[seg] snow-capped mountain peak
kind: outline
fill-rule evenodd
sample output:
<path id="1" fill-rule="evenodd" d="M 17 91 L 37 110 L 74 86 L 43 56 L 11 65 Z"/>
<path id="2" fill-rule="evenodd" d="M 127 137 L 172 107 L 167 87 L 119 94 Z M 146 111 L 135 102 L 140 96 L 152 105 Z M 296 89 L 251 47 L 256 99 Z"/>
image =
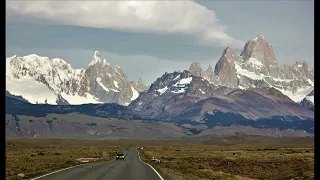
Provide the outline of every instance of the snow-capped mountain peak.
<path id="1" fill-rule="evenodd" d="M 6 58 L 6 81 L 7 91 L 14 95 L 20 95 L 32 103 L 44 103 L 45 101 L 50 104 L 58 104 L 62 102 L 66 102 L 70 104 L 101 103 L 101 102 L 105 103 L 110 102 L 125 105 L 129 104 L 133 96 L 137 97 L 137 92 L 139 95 L 140 90 L 133 90 L 124 73 L 120 68 L 113 69 L 110 63 L 105 60 L 101 60 L 100 52 L 95 51 L 93 58 L 87 69 L 73 69 L 72 66 L 62 59 L 58 58 L 49 59 L 48 57 L 42 57 L 35 54 L 19 57 L 21 56 L 13 56 Z"/>
<path id="2" fill-rule="evenodd" d="M 263 40 L 261 41 L 266 41 L 266 36 L 265 38 L 264 34 L 261 34 L 259 35 L 255 38 L 252 40 L 254 41 Z"/>
<path id="3" fill-rule="evenodd" d="M 100 66 L 108 62 L 106 60 L 102 60 L 100 55 L 99 51 L 95 51 L 93 57 L 92 61 L 89 63 L 88 67 L 91 66 Z"/>
<path id="4" fill-rule="evenodd" d="M 94 59 L 100 59 L 100 54 L 98 50 L 97 49 L 94 53 Z"/>
<path id="5" fill-rule="evenodd" d="M 314 73 L 313 69 L 309 69 L 308 65 L 305 61 L 297 62 L 293 65 L 284 65 L 280 67 L 278 63 L 272 47 L 268 42 L 264 35 L 260 35 L 253 40 L 249 40 L 245 45 L 243 50 L 239 56 L 237 55 L 228 47 L 224 50 L 221 57 L 217 63 L 216 62 L 214 73 L 212 73 L 210 82 L 219 85 L 226 86 L 232 88 L 246 89 L 251 87 L 255 88 L 256 87 L 273 87 L 279 90 L 296 102 L 300 102 L 313 88 L 314 84 Z M 195 76 L 207 78 L 210 73 L 200 74 L 201 70 L 189 70 Z M 200 65 L 196 66 L 200 68 Z"/>
<path id="6" fill-rule="evenodd" d="M 136 83 L 133 81 L 130 82 L 130 83 L 132 87 L 140 92 L 146 91 L 148 88 L 148 87 L 143 81 L 141 77 L 139 77 L 138 81 Z"/>
<path id="7" fill-rule="evenodd" d="M 245 45 L 243 50 L 240 55 L 241 56 L 243 60 L 247 61 L 251 58 L 253 58 L 255 59 L 265 66 L 266 71 L 276 71 L 276 69 L 275 69 L 278 65 L 278 63 L 274 53 L 272 47 L 263 35 L 259 35 L 256 39 L 253 40 L 249 40 Z"/>

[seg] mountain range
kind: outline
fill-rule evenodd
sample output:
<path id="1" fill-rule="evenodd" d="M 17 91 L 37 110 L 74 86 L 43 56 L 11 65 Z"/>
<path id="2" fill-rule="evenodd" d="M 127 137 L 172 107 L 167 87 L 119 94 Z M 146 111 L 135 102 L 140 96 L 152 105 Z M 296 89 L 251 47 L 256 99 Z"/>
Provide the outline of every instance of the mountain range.
<path id="1" fill-rule="evenodd" d="M 228 87 L 241 89 L 254 88 L 273 87 L 277 89 L 297 103 L 299 103 L 314 89 L 314 69 L 309 69 L 307 62 L 303 61 L 294 63 L 293 65 L 289 65 L 285 64 L 280 66 L 273 51 L 272 47 L 263 35 L 260 35 L 253 40 L 249 40 L 245 45 L 240 55 L 233 52 L 231 48 L 226 48 L 218 62 L 216 64 L 214 72 L 210 64 L 206 71 L 202 70 L 199 63 L 195 62 L 191 64 L 189 70 L 193 75 L 205 78 L 205 79 L 214 84 Z"/>
<path id="2" fill-rule="evenodd" d="M 122 105 L 127 105 L 133 100 L 138 97 L 139 92 L 146 90 L 148 88 L 140 77 L 137 82 L 129 81 L 126 75 L 120 67 L 116 65 L 115 69 L 106 60 L 101 58 L 99 52 L 95 51 L 93 59 L 86 69 L 73 69 L 70 64 L 66 63 L 63 59 L 58 58 L 50 59 L 47 57 L 42 57 L 34 54 L 22 57 L 18 56 L 13 56 L 6 59 L 6 90 L 12 94 L 21 96 L 31 103 L 46 104 L 68 104 L 105 103 L 116 103 Z"/>
<path id="3" fill-rule="evenodd" d="M 233 52 L 231 48 L 227 47 L 213 69 L 211 65 L 204 71 L 198 62 L 191 63 L 189 70 L 165 73 L 154 81 L 149 87 L 143 83 L 141 78 L 136 82 L 129 81 L 122 69 L 118 65 L 114 68 L 104 59 L 102 60 L 98 51 L 94 53 L 93 60 L 86 69 L 73 69 L 70 64 L 61 59 L 56 58 L 52 59 L 35 55 L 23 56 L 13 56 L 6 59 L 6 113 L 14 116 L 21 115 L 45 117 L 49 114 L 58 114 L 79 113 L 83 115 L 131 120 L 154 120 L 160 122 L 174 123 L 178 126 L 195 132 L 208 131 L 209 129 L 234 125 L 251 127 L 261 129 L 277 129 L 281 131 L 294 130 L 313 135 L 314 129 L 314 70 L 309 68 L 305 61 L 297 62 L 292 65 L 279 65 L 272 47 L 262 34 L 246 43 L 240 55 Z M 10 122 L 15 121 L 20 122 L 11 117 Z"/>

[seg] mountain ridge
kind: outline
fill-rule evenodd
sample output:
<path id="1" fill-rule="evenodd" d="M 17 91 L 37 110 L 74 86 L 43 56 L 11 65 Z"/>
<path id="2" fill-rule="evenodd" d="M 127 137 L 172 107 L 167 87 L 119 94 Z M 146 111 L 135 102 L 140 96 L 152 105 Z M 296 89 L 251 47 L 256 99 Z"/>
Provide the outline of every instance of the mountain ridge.
<path id="1" fill-rule="evenodd" d="M 218 128 L 227 127 L 225 128 L 236 126 L 244 128 L 252 128 L 254 134 L 261 132 L 260 134 L 265 134 L 266 131 L 278 131 L 277 136 L 283 133 L 286 134 L 291 132 L 293 136 L 299 136 L 303 134 L 309 136 L 315 133 L 314 132 L 313 119 L 308 119 L 302 120 L 297 117 L 291 116 L 276 116 L 269 118 L 260 118 L 256 120 L 251 120 L 239 115 L 231 113 L 225 113 L 220 111 L 216 111 L 215 114 L 206 113 L 204 122 L 186 120 L 174 121 L 162 120 L 155 118 L 142 118 L 139 113 L 128 106 L 123 106 L 116 104 L 97 104 L 75 105 L 61 105 L 39 104 L 31 104 L 23 100 L 8 96 L 6 96 L 6 126 L 9 131 L 19 136 L 29 136 L 31 131 L 31 134 L 39 134 L 36 136 L 44 136 L 51 133 L 47 130 L 42 128 L 46 124 L 55 129 L 67 135 L 73 135 L 68 131 L 62 129 L 79 129 L 79 123 L 75 123 L 76 120 L 66 118 L 73 115 L 80 116 L 87 116 L 81 121 L 90 122 L 95 117 L 104 118 L 104 121 L 96 122 L 99 124 L 105 121 L 109 121 L 114 118 L 118 119 L 113 124 L 120 120 L 126 124 L 131 124 L 131 121 L 141 120 L 152 123 L 153 122 L 165 123 L 167 122 L 179 127 L 184 127 L 184 129 L 191 132 L 198 131 L 207 131 L 207 133 L 215 133 L 210 131 Z M 137 129 L 132 133 L 137 134 L 141 133 L 139 129 Z M 241 129 L 234 129 L 234 133 L 241 132 Z M 60 116 L 61 121 L 51 117 Z M 41 126 L 37 123 L 33 124 L 35 122 L 41 122 L 37 120 L 43 121 Z M 104 131 L 102 127 L 95 130 Z M 113 129 L 121 128 L 117 126 L 113 126 Z M 86 125 L 83 129 L 89 129 Z M 21 122 L 22 118 L 26 120 L 26 121 Z M 60 124 L 63 128 L 59 130 Z"/>
<path id="2" fill-rule="evenodd" d="M 113 67 L 106 60 L 101 58 L 100 53 L 96 51 L 91 62 L 86 69 L 75 70 L 63 60 L 56 58 L 49 62 L 49 58 L 29 55 L 26 60 L 22 57 L 14 56 L 7 58 L 7 69 L 10 73 L 6 73 L 7 83 L 7 91 L 6 98 L 8 102 L 7 114 L 16 114 L 23 113 L 29 115 L 39 115 L 44 116 L 48 113 L 60 114 L 77 113 L 93 116 L 131 120 L 139 119 L 172 122 L 185 126 L 208 127 L 237 125 L 261 128 L 295 129 L 313 133 L 314 113 L 313 97 L 314 83 L 314 70 L 309 68 L 305 61 L 297 62 L 292 65 L 280 65 L 273 51 L 272 47 L 264 36 L 260 35 L 246 43 L 242 52 L 238 56 L 229 46 L 224 50 L 221 57 L 214 67 L 210 65 L 204 71 L 198 61 L 191 64 L 189 70 L 177 71 L 170 73 L 165 72 L 162 76 L 157 78 L 148 88 L 139 77 L 137 82 L 129 81 L 127 76 L 119 66 Z M 20 104 L 25 103 L 23 99 L 36 101 L 38 97 L 42 100 L 41 105 Z M 20 94 L 11 90 L 33 92 L 36 94 Z M 76 106 L 71 101 L 82 101 Z M 58 106 L 53 106 L 49 104 L 58 104 Z M 103 102 L 107 104 L 96 104 Z"/>
<path id="3" fill-rule="evenodd" d="M 124 72 L 117 64 L 114 69 L 106 59 L 102 59 L 99 52 L 95 51 L 94 55 L 92 60 L 86 69 L 73 69 L 72 66 L 62 59 L 58 58 L 51 59 L 33 54 L 25 56 L 18 56 L 16 55 L 6 58 L 6 81 L 7 91 L 15 95 L 20 95 L 32 103 L 44 103 L 45 100 L 50 104 L 57 104 L 62 101 L 71 104 L 102 103 L 116 103 L 124 105 L 128 105 L 132 100 L 136 98 L 138 93 L 147 89 L 147 87 L 141 78 L 139 78 L 137 83 L 133 82 L 130 83 Z M 23 83 L 28 87 L 24 90 L 19 87 Z M 42 94 L 33 94 L 35 90 Z"/>
<path id="4" fill-rule="evenodd" d="M 294 116 L 302 119 L 309 118 L 313 119 L 314 113 L 296 103 L 277 89 L 272 87 L 240 89 L 215 85 L 210 83 L 204 78 L 192 75 L 188 70 L 181 72 L 166 73 L 155 81 L 150 87 L 149 90 L 144 92 L 127 107 L 140 112 L 141 117 L 162 120 L 186 120 L 202 122 L 205 118 L 205 113 L 214 114 L 214 111 L 219 111 L 225 113 L 239 114 L 245 118 L 253 120 L 261 118 L 270 118 L 274 116 Z"/>
<path id="5" fill-rule="evenodd" d="M 272 47 L 267 40 L 265 36 L 259 34 L 259 36 L 247 42 L 244 47 L 240 55 L 235 54 L 229 46 L 223 52 L 221 57 L 217 63 L 216 62 L 214 73 L 203 75 L 194 72 L 201 72 L 202 70 L 199 63 L 195 67 L 193 62 L 188 69 L 194 75 L 204 77 L 212 83 L 233 88 L 238 88 L 243 89 L 251 87 L 256 87 L 260 88 L 267 87 L 273 87 L 279 90 L 288 96 L 293 100 L 298 103 L 302 101 L 304 97 L 312 91 L 314 87 L 314 69 L 309 69 L 307 62 L 303 61 L 298 61 L 291 65 L 285 64 L 281 66 L 278 62 Z"/>

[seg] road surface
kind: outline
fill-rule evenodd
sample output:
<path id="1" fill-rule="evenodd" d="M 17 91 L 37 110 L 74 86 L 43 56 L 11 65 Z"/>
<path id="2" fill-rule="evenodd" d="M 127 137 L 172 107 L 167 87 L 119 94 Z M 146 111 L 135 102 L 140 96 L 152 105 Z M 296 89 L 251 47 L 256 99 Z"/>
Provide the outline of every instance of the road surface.
<path id="1" fill-rule="evenodd" d="M 34 178 L 34 180 L 162 180 L 153 169 L 149 166 L 140 161 L 136 148 L 132 148 L 128 150 L 124 160 L 113 160 L 106 162 L 102 162 L 92 163 L 80 166 L 75 167 L 58 172 L 38 178 Z"/>

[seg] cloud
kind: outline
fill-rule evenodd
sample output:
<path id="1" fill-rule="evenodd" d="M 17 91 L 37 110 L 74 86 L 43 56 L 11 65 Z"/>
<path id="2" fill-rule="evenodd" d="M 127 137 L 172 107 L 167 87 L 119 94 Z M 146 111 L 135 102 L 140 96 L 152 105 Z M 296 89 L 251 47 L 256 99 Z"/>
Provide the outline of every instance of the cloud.
<path id="1" fill-rule="evenodd" d="M 202 42 L 209 43 L 216 46 L 230 46 L 236 48 L 242 48 L 244 43 L 230 36 L 226 31 L 226 27 L 221 24 L 215 13 L 204 6 L 192 1 L 185 0 L 183 1 L 57 1 L 47 1 L 43 0 L 39 1 L 26 1 L 6 0 L 6 16 L 8 21 L 23 19 L 33 19 L 42 20 L 46 22 L 51 22 L 57 24 L 72 25 L 86 27 L 101 28 L 122 31 L 148 33 L 163 33 L 191 35 L 203 40 Z"/>

